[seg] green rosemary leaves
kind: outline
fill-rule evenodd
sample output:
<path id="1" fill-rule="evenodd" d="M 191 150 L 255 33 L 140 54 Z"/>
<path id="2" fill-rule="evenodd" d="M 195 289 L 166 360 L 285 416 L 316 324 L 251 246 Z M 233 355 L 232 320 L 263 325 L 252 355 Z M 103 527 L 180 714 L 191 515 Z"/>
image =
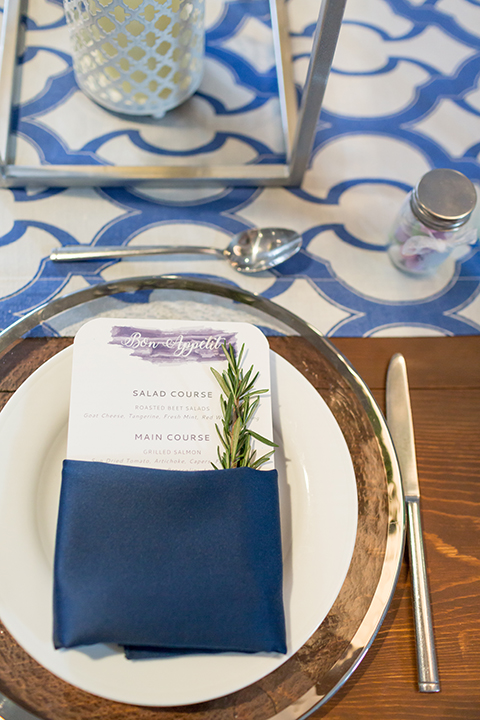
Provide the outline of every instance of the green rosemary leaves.
<path id="1" fill-rule="evenodd" d="M 260 402 L 260 396 L 269 390 L 255 390 L 254 386 L 258 376 L 258 372 L 254 374 L 253 365 L 245 374 L 241 366 L 244 352 L 243 344 L 237 359 L 232 345 L 224 345 L 223 350 L 228 362 L 227 369 L 221 374 L 213 368 L 211 369 L 223 393 L 220 398 L 222 417 L 221 427 L 215 425 L 221 444 L 217 447 L 218 458 L 223 469 L 242 467 L 250 467 L 256 469 L 268 461 L 274 450 L 256 459 L 257 452 L 251 446 L 251 439 L 253 438 L 273 448 L 277 447 L 276 444 L 247 428 Z M 214 469 L 219 469 L 213 462 Z"/>

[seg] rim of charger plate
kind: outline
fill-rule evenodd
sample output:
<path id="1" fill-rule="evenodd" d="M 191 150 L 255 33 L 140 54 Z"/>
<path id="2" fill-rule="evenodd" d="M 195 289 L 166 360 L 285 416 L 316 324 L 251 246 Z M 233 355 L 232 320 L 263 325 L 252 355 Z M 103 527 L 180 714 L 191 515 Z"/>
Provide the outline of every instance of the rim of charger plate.
<path id="1" fill-rule="evenodd" d="M 220 296 L 259 310 L 281 322 L 307 340 L 322 354 L 347 382 L 366 412 L 380 446 L 387 475 L 388 501 L 388 528 L 382 570 L 371 603 L 347 648 L 320 680 L 289 706 L 277 714 L 270 716 L 267 720 L 302 720 L 329 700 L 350 677 L 369 649 L 383 621 L 395 589 L 402 559 L 405 539 L 405 513 L 399 467 L 391 437 L 383 415 L 365 383 L 348 361 L 319 331 L 296 315 L 270 300 L 227 283 L 190 278 L 178 275 L 127 277 L 117 281 L 100 283 L 85 289 L 46 302 L 16 321 L 0 333 L 0 353 L 8 349 L 12 343 L 40 324 L 65 311 L 107 296 L 149 289 L 182 290 Z M 36 720 L 38 717 L 14 702 L 0 692 L 0 711 L 4 720 Z"/>

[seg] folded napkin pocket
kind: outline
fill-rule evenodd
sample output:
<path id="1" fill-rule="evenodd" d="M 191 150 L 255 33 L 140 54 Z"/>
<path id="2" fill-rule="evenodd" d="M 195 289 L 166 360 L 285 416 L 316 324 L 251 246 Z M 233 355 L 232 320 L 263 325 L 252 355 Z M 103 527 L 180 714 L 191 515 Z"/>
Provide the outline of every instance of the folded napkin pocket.
<path id="1" fill-rule="evenodd" d="M 129 647 L 132 657 L 145 651 L 195 651 L 286 652 L 285 627 L 282 593 L 282 562 L 277 473 L 246 468 L 190 472 L 134 467 L 95 462 L 65 460 L 63 467 L 54 567 L 54 642 L 56 649 L 99 643 L 113 643 Z"/>

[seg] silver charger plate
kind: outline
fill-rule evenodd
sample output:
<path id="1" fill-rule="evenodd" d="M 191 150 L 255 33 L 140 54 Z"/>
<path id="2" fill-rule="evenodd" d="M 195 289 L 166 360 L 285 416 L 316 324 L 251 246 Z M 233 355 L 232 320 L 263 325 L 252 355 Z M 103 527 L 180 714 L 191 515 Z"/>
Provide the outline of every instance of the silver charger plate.
<path id="1" fill-rule="evenodd" d="M 341 591 L 326 618 L 300 650 L 282 666 L 249 687 L 227 696 L 193 706 L 155 709 L 155 714 L 165 720 L 213 720 L 220 716 L 253 720 L 299 720 L 326 703 L 350 676 L 366 654 L 383 620 L 395 587 L 403 553 L 405 524 L 403 497 L 398 466 L 389 433 L 382 415 L 367 387 L 345 358 L 319 332 L 295 315 L 265 298 L 243 291 L 232 285 L 178 276 L 159 277 L 149 276 L 101 284 L 51 301 L 33 311 L 0 334 L 0 353 L 6 353 L 15 342 L 40 325 L 47 325 L 47 330 L 70 335 L 85 321 L 98 314 L 151 317 L 165 311 L 166 300 L 170 317 L 175 316 L 175 303 L 194 320 L 214 312 L 224 318 L 247 320 L 263 328 L 270 340 L 271 347 L 302 372 L 323 397 L 341 428 L 350 451 L 355 470 L 359 510 L 357 536 L 351 564 Z M 49 720 L 82 719 L 128 717 L 132 720 L 151 718 L 152 708 L 125 705 L 96 697 L 75 688 L 54 676 L 31 659 L 5 630 L 0 636 L 0 677 L 4 694 L 0 695 L 3 717 L 7 720 L 25 720 L 40 716 Z M 145 294 L 158 296 L 161 310 L 155 309 L 155 303 L 145 303 Z"/>

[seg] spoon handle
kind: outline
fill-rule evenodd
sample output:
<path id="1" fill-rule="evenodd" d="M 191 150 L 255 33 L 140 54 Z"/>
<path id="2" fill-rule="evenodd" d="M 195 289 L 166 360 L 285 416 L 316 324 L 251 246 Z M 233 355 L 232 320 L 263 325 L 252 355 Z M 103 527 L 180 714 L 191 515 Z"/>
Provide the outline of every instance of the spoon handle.
<path id="1" fill-rule="evenodd" d="M 57 262 L 69 262 L 85 260 L 111 259 L 118 258 L 135 257 L 171 254 L 204 254 L 225 257 L 225 251 L 218 248 L 199 246 L 88 246 L 77 245 L 73 246 L 64 246 L 53 250 L 50 255 L 50 260 Z"/>

